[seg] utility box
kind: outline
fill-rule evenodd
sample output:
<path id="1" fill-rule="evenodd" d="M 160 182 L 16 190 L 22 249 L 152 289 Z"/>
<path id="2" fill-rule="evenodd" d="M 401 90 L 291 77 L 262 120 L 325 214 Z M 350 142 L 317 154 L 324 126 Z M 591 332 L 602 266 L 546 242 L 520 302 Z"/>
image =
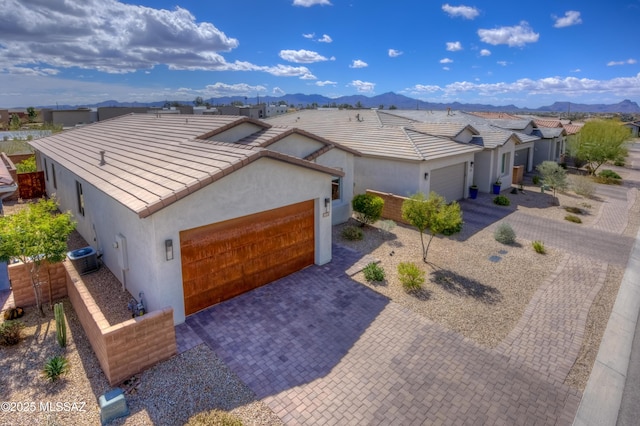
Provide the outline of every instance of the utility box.
<path id="1" fill-rule="evenodd" d="M 99 267 L 97 259 L 97 254 L 95 250 L 90 246 L 74 250 L 67 253 L 67 256 L 71 261 L 73 265 L 81 276 L 82 275 L 98 270 Z"/>

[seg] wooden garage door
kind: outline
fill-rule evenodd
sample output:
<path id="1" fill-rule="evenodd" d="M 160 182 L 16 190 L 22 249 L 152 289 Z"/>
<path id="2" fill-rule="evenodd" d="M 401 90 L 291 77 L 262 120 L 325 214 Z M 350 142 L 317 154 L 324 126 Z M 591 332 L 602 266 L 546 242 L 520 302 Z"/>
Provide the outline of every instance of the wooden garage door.
<path id="1" fill-rule="evenodd" d="M 284 207 L 180 232 L 181 255 L 185 312 L 188 315 L 288 275 L 314 263 L 314 202 L 312 200 Z"/>
<path id="2" fill-rule="evenodd" d="M 430 190 L 434 191 L 440 195 L 444 196 L 447 202 L 458 200 L 464 197 L 464 192 L 465 170 L 466 163 L 461 163 L 431 171 L 431 179 Z"/>

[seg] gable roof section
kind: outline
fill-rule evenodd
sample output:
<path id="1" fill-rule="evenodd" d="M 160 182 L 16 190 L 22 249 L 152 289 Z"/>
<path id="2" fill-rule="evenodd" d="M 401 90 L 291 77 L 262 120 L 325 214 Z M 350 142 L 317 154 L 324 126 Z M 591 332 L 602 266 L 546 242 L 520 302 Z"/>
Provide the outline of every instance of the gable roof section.
<path id="1" fill-rule="evenodd" d="M 436 136 L 424 133 L 411 128 L 406 128 L 406 132 L 413 142 L 419 154 L 426 160 L 441 158 L 462 154 L 473 153 L 483 149 L 475 144 L 457 142 L 450 139 Z"/>
<path id="2" fill-rule="evenodd" d="M 232 122 L 243 123 L 247 117 L 223 116 L 185 116 L 175 115 L 158 117 L 146 114 L 132 114 L 82 127 L 29 142 L 34 148 L 144 218 L 209 184 L 263 157 L 287 162 L 332 175 L 342 175 L 339 171 L 297 158 L 258 147 L 198 139 L 198 136 L 205 135 L 214 128 L 225 126 Z M 101 151 L 104 151 L 105 163 L 101 164 Z"/>
<path id="3" fill-rule="evenodd" d="M 539 127 L 554 128 L 562 128 L 563 126 L 562 122 L 560 120 L 546 119 L 534 119 L 534 123 Z"/>

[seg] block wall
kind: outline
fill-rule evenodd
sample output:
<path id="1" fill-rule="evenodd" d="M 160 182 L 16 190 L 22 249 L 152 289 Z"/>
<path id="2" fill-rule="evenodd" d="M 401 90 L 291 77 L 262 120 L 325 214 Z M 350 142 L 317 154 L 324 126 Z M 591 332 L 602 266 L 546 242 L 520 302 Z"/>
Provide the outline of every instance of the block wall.
<path id="1" fill-rule="evenodd" d="M 408 198 L 395 195 L 390 193 L 386 193 L 370 190 L 366 190 L 366 193 L 374 195 L 381 197 L 384 201 L 384 205 L 382 214 L 382 218 L 392 220 L 398 223 L 410 224 L 402 218 L 402 210 L 401 210 L 403 202 Z"/>

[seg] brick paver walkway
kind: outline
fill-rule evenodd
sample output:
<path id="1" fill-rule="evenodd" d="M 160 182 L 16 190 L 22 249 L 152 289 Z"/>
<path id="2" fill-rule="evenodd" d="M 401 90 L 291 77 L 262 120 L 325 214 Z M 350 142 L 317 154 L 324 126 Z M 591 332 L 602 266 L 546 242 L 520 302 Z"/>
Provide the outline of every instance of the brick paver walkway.
<path id="1" fill-rule="evenodd" d="M 578 354 L 582 342 L 588 311 L 605 280 L 607 264 L 626 265 L 633 239 L 622 235 L 628 220 L 628 210 L 637 197 L 637 189 L 615 188 L 593 225 L 586 228 L 540 218 L 512 209 L 496 209 L 476 203 L 465 214 L 465 238 L 507 216 L 519 237 L 529 240 L 543 240 L 547 246 L 564 250 L 563 258 L 557 269 L 538 289 L 516 327 L 495 349 L 487 349 L 414 313 L 348 278 L 372 260 L 340 246 L 334 246 L 333 261 L 328 265 L 311 267 L 271 284 L 191 316 L 179 331 L 179 345 L 183 351 L 204 340 L 286 424 L 324 424 L 347 425 L 376 424 L 426 424 L 571 425 L 582 394 L 563 383 Z"/>

